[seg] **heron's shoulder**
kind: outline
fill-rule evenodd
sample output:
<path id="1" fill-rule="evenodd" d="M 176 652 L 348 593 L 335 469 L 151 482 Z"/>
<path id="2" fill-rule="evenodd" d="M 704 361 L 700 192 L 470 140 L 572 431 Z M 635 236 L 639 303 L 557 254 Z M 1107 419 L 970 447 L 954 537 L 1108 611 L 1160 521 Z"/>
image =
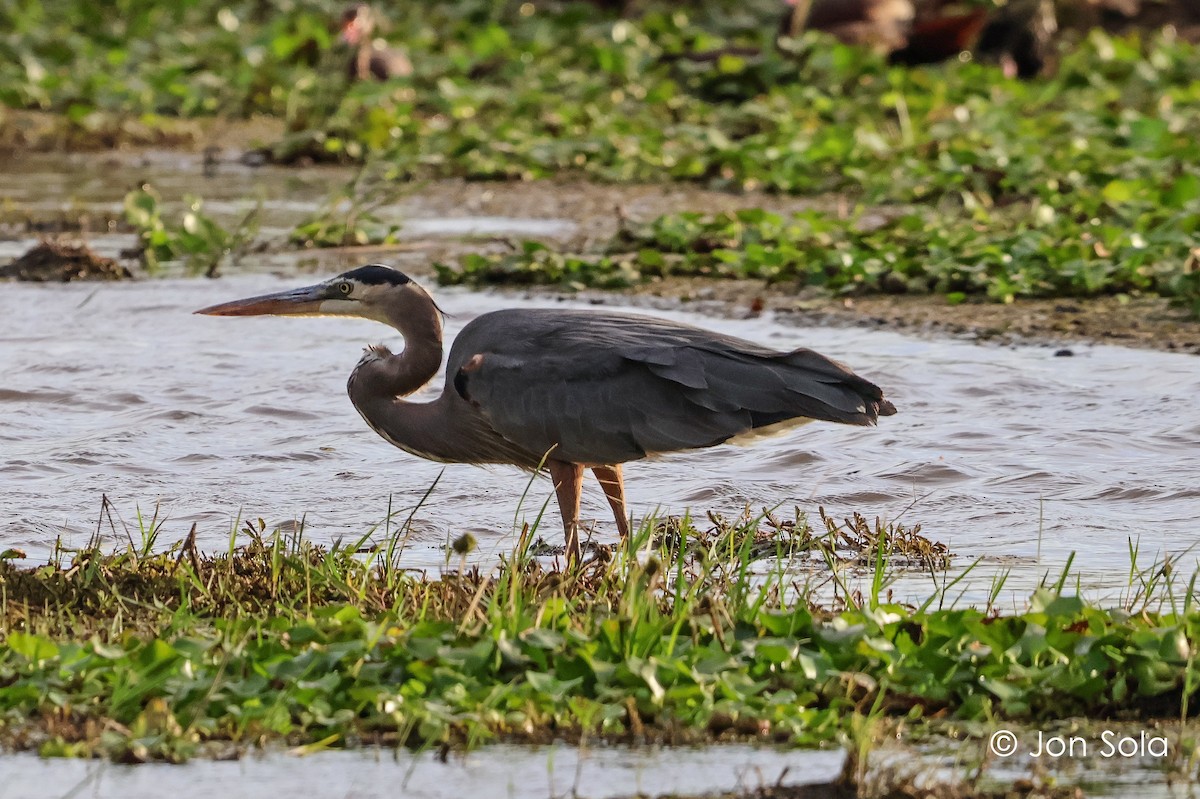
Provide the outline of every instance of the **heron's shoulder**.
<path id="1" fill-rule="evenodd" d="M 466 326 L 455 340 L 451 353 L 461 360 L 477 353 L 505 354 L 519 359 L 533 355 L 542 359 L 552 356 L 585 358 L 597 367 L 606 361 L 661 359 L 680 348 L 721 353 L 735 353 L 759 357 L 779 354 L 756 343 L 685 323 L 644 314 L 585 309 L 540 308 L 536 309 L 506 309 L 481 315 Z"/>
<path id="2" fill-rule="evenodd" d="M 462 334 L 484 331 L 514 335 L 564 334 L 584 338 L 616 334 L 661 336 L 678 335 L 712 337 L 720 334 L 684 323 L 644 314 L 596 309 L 531 308 L 527 309 L 507 309 L 490 312 L 479 316 L 465 327 Z"/>

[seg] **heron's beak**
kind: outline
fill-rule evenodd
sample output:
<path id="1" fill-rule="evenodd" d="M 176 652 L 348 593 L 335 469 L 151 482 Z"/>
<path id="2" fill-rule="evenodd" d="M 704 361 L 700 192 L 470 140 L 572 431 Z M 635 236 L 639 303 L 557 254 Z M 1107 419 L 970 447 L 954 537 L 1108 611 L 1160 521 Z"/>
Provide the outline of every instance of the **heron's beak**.
<path id="1" fill-rule="evenodd" d="M 317 315 L 322 313 L 321 306 L 327 300 L 331 299 L 328 288 L 324 283 L 311 286 L 243 299 L 215 305 L 195 311 L 196 314 L 220 316 L 284 315 Z"/>

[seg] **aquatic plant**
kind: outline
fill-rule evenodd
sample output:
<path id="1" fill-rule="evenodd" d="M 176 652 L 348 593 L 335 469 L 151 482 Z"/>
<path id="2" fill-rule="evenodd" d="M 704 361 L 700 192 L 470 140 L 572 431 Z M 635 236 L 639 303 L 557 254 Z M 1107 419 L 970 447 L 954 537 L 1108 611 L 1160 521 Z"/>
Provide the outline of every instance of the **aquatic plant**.
<path id="1" fill-rule="evenodd" d="M 529 242 L 511 254 L 464 256 L 458 265 L 436 264 L 437 276 L 442 283 L 559 284 L 589 286 L 629 285 L 670 275 L 756 278 L 822 288 L 835 293 L 936 293 L 958 302 L 973 294 L 1007 302 L 1019 297 L 1093 296 L 1102 294 L 1147 293 L 1180 299 L 1200 314 L 1200 285 L 1196 278 L 1200 247 L 1200 182 L 1181 177 L 1164 192 L 1138 188 L 1142 200 L 1134 203 L 1130 185 L 1114 183 L 1104 197 L 1085 210 L 1083 220 L 1040 202 L 966 214 L 897 209 L 876 209 L 847 216 L 811 211 L 784 216 L 756 208 L 712 216 L 693 212 L 663 216 L 643 224 L 627 223 L 602 254 L 566 254 Z"/>
<path id="2" fill-rule="evenodd" d="M 399 198 L 406 188 L 397 181 L 397 177 L 383 165 L 367 162 L 362 165 L 345 185 L 334 192 L 311 217 L 297 225 L 288 237 L 291 243 L 307 247 L 336 247 L 360 245 L 394 243 L 400 228 L 400 220 L 394 217 L 385 223 L 380 212 Z"/>
<path id="3" fill-rule="evenodd" d="M 182 260 L 190 272 L 214 277 L 226 259 L 235 262 L 253 243 L 257 234 L 260 205 L 255 205 L 244 212 L 228 229 L 203 211 L 203 200 L 194 196 L 184 197 L 184 208 L 178 224 L 170 224 L 163 219 L 160 198 L 152 186 L 146 185 L 128 193 L 124 200 L 125 219 L 138 235 L 140 256 L 148 271 L 155 272 L 166 262 Z"/>
<path id="4" fill-rule="evenodd" d="M 4 645 L 0 649 L 0 735 L 9 746 L 33 746 L 45 754 L 181 759 L 222 746 L 237 751 L 274 740 L 314 749 L 374 742 L 418 747 L 556 738 L 682 741 L 748 737 L 810 745 L 844 738 L 851 720 L 867 710 L 915 719 L 934 714 L 962 719 L 1059 719 L 1072 714 L 1144 718 L 1184 712 L 1195 699 L 1194 654 L 1200 620 L 1192 602 L 1194 582 L 1181 587 L 1158 565 L 1133 570 L 1127 605 L 1104 609 L 1066 593 L 1067 572 L 1037 591 L 1023 611 L 944 606 L 950 581 L 918 608 L 890 601 L 879 576 L 868 598 L 842 592 L 836 606 L 823 606 L 788 565 L 793 546 L 807 538 L 833 553 L 839 539 L 758 518 L 700 533 L 687 520 L 661 531 L 647 524 L 622 551 L 602 549 L 578 571 L 556 572 L 528 553 L 535 531 L 524 527 L 516 551 L 495 568 L 453 569 L 432 580 L 397 569 L 404 529 L 328 548 L 249 522 L 222 555 L 199 552 L 192 536 L 165 552 L 153 552 L 163 524 L 154 517 L 125 550 L 106 555 L 91 546 L 28 569 L 0 559 Z M 881 526 L 867 568 L 888 571 L 893 544 L 912 538 L 893 526 Z M 767 540 L 776 550 L 766 562 L 753 560 Z"/>

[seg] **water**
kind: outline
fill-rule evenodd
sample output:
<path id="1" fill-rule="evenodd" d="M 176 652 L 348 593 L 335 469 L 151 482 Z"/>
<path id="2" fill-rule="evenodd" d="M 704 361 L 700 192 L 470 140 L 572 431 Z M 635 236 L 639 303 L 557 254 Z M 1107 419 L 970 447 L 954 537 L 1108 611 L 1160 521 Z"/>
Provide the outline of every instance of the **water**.
<path id="1" fill-rule="evenodd" d="M 0 799 L 42 799 L 83 796 L 95 799 L 155 799 L 172 794 L 201 799 L 254 799 L 276 795 L 351 796 L 361 799 L 402 795 L 416 799 L 431 797 L 580 797 L 584 799 L 616 799 L 620 797 L 705 796 L 734 791 L 750 795 L 757 789 L 776 785 L 792 788 L 809 799 L 842 796 L 831 784 L 843 769 L 843 751 L 802 751 L 744 745 L 723 745 L 699 748 L 528 746 L 498 744 L 439 760 L 437 754 L 386 750 L 326 751 L 302 757 L 272 751 L 235 761 L 194 760 L 182 766 L 157 763 L 126 765 L 78 759 L 42 759 L 29 753 L 0 756 Z M 1044 764 L 1038 770 L 1030 760 L 993 762 L 986 771 L 985 785 L 1010 786 L 1034 773 L 1048 774 L 1062 784 L 1082 784 L 1090 797 L 1183 797 L 1192 795 L 1186 780 L 1166 781 L 1161 763 L 1149 758 L 1107 761 L 1095 757 Z M 937 741 L 917 748 L 885 744 L 871 756 L 872 767 L 896 767 L 922 784 L 941 781 L 952 784 L 961 779 L 963 756 L 976 757 L 973 743 Z"/>
<path id="2" fill-rule="evenodd" d="M 437 487 L 413 517 L 407 561 L 415 569 L 438 570 L 446 564 L 442 544 L 465 529 L 479 538 L 483 562 L 512 546 L 514 525 L 535 518 L 552 495 L 547 481 L 529 483 L 516 469 L 434 465 L 393 449 L 365 427 L 345 396 L 344 383 L 364 344 L 397 339 L 384 327 L 357 320 L 219 319 L 191 316 L 201 306 L 310 281 L 296 272 L 329 275 L 366 260 L 391 259 L 404 268 L 423 269 L 431 256 L 421 241 L 463 235 L 538 236 L 602 242 L 616 230 L 615 206 L 638 219 L 685 207 L 763 205 L 785 213 L 812 201 L 723 195 L 687 187 L 618 187 L 568 183 L 488 185 L 446 181 L 402 188 L 379 216 L 404 223 L 405 252 L 270 252 L 246 258 L 241 273 L 218 281 L 162 280 L 110 285 L 0 285 L 0 544 L 43 558 L 58 538 L 78 546 L 98 530 L 108 543 L 122 543 L 138 512 L 164 515 L 163 543 L 182 538 L 195 522 L 201 545 L 221 550 L 239 517 L 295 526 L 317 541 L 357 540 L 377 525 L 399 525 L 441 473 Z M 798 328 L 781 319 L 726 320 L 684 309 L 660 313 L 786 348 L 805 345 L 843 361 L 883 386 L 901 411 L 871 430 L 815 423 L 744 447 L 726 446 L 627 466 L 628 494 L 636 515 L 772 508 L 789 518 L 793 507 L 920 523 L 926 535 L 953 547 L 957 571 L 982 558 L 966 588 L 965 601 L 981 601 L 995 575 L 1011 571 L 1005 599 L 1020 607 L 1032 587 L 1078 552 L 1072 568 L 1087 593 L 1111 599 L 1128 585 L 1130 540 L 1137 542 L 1146 567 L 1157 555 L 1187 553 L 1176 573 L 1190 573 L 1200 485 L 1200 414 L 1196 357 L 1107 347 L 1075 347 L 1076 357 L 1060 358 L 1044 347 L 999 348 L 867 330 Z M 173 215 L 185 194 L 201 195 L 209 213 L 232 219 L 251 201 L 261 202 L 264 231 L 277 238 L 313 212 L 353 176 L 343 168 L 250 168 L 231 162 L 206 176 L 200 155 L 148 151 L 134 155 L 29 155 L 0 167 L 8 222 L 30 215 L 116 215 L 127 190 L 149 182 Z M 557 300 L 441 290 L 437 299 L 450 313 L 449 336 L 477 314 L 500 307 L 557 305 Z M 601 541 L 616 534 L 601 495 L 589 484 L 584 509 Z M 133 243 L 131 235 L 85 235 L 100 253 L 112 255 Z M 928 578 L 909 575 L 893 586 L 903 596 L 924 599 L 932 589 Z M 17 256 L 35 242 L 24 237 L 0 243 L 0 259 Z M 121 519 L 98 525 L 101 497 L 108 496 Z M 544 532 L 556 541 L 560 527 L 551 505 Z M 424 395 L 440 391 L 440 376 Z"/>
<path id="3" fill-rule="evenodd" d="M 0 487 L 0 547 L 19 547 L 38 559 L 59 539 L 81 545 L 97 530 L 102 494 L 132 529 L 137 511 L 167 517 L 162 540 L 179 540 L 195 522 L 202 547 L 221 549 L 238 517 L 262 517 L 269 525 L 303 523 L 306 535 L 318 541 L 356 540 L 384 522 L 390 506 L 399 524 L 441 475 L 427 502 L 413 513 L 409 566 L 437 571 L 445 562 L 445 539 L 468 530 L 480 540 L 485 561 L 514 544 L 514 523 L 534 520 L 552 495 L 548 481 L 535 479 L 523 505 L 517 504 L 529 478 L 514 468 L 432 464 L 396 450 L 366 428 L 345 395 L 345 380 L 365 344 L 385 341 L 399 348 L 394 332 L 372 322 L 340 319 L 220 318 L 193 316 L 190 311 L 221 301 L 295 285 L 305 280 L 259 274 L 217 280 L 158 280 L 124 284 L 0 285 Z M 1087 590 L 1110 592 L 1127 584 L 1130 539 L 1139 540 L 1143 557 L 1192 547 L 1200 488 L 1199 371 L 1193 356 L 1094 346 L 1066 359 L 1043 347 L 997 348 L 869 330 L 799 328 L 770 317 L 733 321 L 679 311 L 659 313 L 783 348 L 808 346 L 843 361 L 884 387 L 901 412 L 868 429 L 814 423 L 754 444 L 683 453 L 627 466 L 628 495 L 635 515 L 714 511 L 731 515 L 768 506 L 789 517 L 793 507 L 921 523 L 925 535 L 951 545 L 961 567 L 980 557 L 991 571 L 1010 570 L 1013 602 L 1078 551 L 1073 569 Z M 579 303 L 453 290 L 434 291 L 449 315 L 448 338 L 477 314 L 502 307 L 573 306 Z M 583 514 L 598 520 L 595 537 L 609 542 L 616 534 L 601 494 L 589 484 Z M 124 531 L 105 522 L 99 530 L 108 542 L 124 541 Z M 553 504 L 544 531 L 555 540 L 561 531 Z M 928 578 L 915 579 L 905 590 L 928 595 Z M 440 375 L 418 398 L 441 391 Z M 977 589 L 987 591 L 987 567 Z"/>
<path id="4" fill-rule="evenodd" d="M 128 766 L 78 760 L 42 760 L 29 754 L 0 758 L 0 799 L 78 796 L 129 799 L 154 799 L 173 794 L 200 799 L 235 799 L 270 796 L 413 797 L 550 797 L 573 796 L 602 799 L 630 796 L 695 795 L 772 785 L 807 785 L 830 782 L 838 773 L 844 756 L 840 751 L 799 752 L 746 746 L 725 746 L 702 748 L 596 748 L 584 750 L 565 746 L 525 747 L 494 745 L 440 762 L 434 753 L 415 754 L 383 751 L 326 752 L 302 758 L 273 755 L 233 762 L 195 761 L 182 767 L 160 764 Z"/>

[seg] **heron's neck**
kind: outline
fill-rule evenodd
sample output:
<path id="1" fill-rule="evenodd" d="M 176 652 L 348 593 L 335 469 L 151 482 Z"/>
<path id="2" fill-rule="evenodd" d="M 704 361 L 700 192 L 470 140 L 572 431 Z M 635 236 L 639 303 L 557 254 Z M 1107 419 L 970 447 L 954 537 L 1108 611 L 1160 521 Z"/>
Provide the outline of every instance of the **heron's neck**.
<path id="1" fill-rule="evenodd" d="M 454 461 L 456 453 L 448 450 L 444 402 L 421 403 L 402 400 L 426 384 L 438 373 L 442 358 L 442 332 L 441 315 L 430 297 L 414 285 L 373 318 L 396 327 L 405 340 L 404 351 L 394 355 L 384 347 L 370 347 L 349 377 L 348 392 L 352 403 L 369 426 L 391 443 L 411 453 L 433 460 Z"/>
<path id="2" fill-rule="evenodd" d="M 392 354 L 386 347 L 373 347 L 368 350 L 351 375 L 348 387 L 349 394 L 356 405 L 373 398 L 391 400 L 411 394 L 425 385 L 437 374 L 442 360 L 442 327 L 440 314 L 429 297 L 414 295 L 395 307 L 387 309 L 380 320 L 396 328 L 404 338 L 404 350 L 398 354 Z"/>

